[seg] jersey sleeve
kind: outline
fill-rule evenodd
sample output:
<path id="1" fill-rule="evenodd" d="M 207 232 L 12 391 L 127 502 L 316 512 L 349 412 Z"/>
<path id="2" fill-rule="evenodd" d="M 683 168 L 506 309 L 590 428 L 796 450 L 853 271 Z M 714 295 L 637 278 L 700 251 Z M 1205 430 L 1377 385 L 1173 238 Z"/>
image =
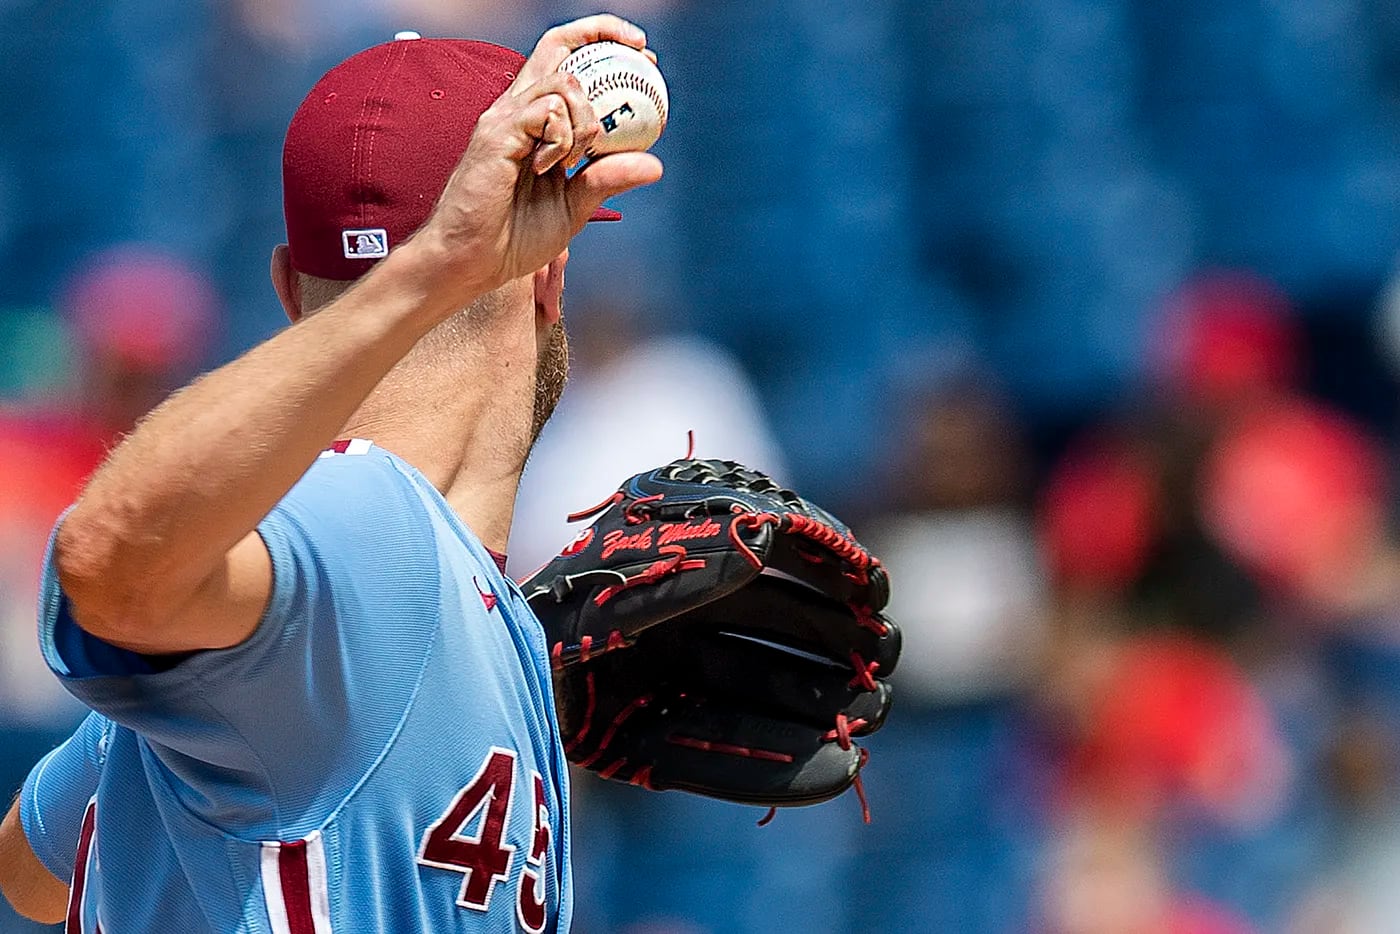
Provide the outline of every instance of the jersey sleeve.
<path id="1" fill-rule="evenodd" d="M 68 690 L 89 706 L 146 739 L 189 792 L 186 803 L 214 819 L 207 809 L 222 800 L 249 812 L 266 802 L 282 816 L 327 809 L 357 779 L 384 748 L 409 705 L 439 622 L 439 568 L 431 518 L 406 469 L 383 454 L 321 458 L 257 528 L 272 558 L 273 582 L 269 603 L 255 632 L 237 647 L 193 653 L 180 659 L 155 659 L 117 648 L 83 631 L 72 618 L 48 555 L 40 611 L 40 641 L 47 661 Z"/>
<path id="2" fill-rule="evenodd" d="M 20 798 L 20 815 L 22 827 L 32 849 L 41 862 L 55 877 L 66 881 L 72 877 L 74 859 L 86 806 L 96 792 L 111 722 L 100 715 L 90 714 L 69 739 L 42 758 L 29 774 L 22 788 Z"/>

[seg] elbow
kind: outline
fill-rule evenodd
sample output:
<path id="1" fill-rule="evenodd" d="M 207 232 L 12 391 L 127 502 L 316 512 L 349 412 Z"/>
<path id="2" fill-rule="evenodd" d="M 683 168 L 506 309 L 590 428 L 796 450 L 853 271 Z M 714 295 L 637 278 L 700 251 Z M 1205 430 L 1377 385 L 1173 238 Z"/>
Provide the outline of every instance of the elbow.
<path id="1" fill-rule="evenodd" d="M 18 915 L 29 920 L 43 924 L 56 924 L 64 921 L 66 916 L 66 900 L 61 903 L 45 891 L 35 891 L 34 887 L 8 877 L 6 867 L 0 866 L 0 893 Z"/>
<path id="2" fill-rule="evenodd" d="M 80 509 L 70 513 L 60 526 L 54 539 L 53 570 L 67 599 L 70 614 L 79 627 L 97 637 L 118 642 L 145 616 L 148 587 L 142 585 L 142 577 L 149 583 L 150 575 L 142 575 L 130 566 L 123 549 L 124 538 L 120 532 L 84 515 Z"/>

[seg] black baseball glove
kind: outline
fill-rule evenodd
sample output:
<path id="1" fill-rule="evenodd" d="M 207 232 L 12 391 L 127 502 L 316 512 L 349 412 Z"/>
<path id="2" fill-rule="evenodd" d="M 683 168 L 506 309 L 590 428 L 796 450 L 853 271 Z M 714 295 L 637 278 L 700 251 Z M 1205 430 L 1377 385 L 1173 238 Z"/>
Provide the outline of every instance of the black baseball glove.
<path id="1" fill-rule="evenodd" d="M 890 595 L 886 571 L 838 519 L 757 472 L 732 462 L 687 458 L 632 477 L 605 503 L 569 519 L 602 514 L 551 562 L 522 582 L 522 590 L 544 625 L 556 668 L 561 729 L 570 760 L 607 778 L 658 790 L 679 789 L 732 801 L 775 807 L 819 803 L 857 784 L 866 753 L 851 740 L 881 727 L 892 700 L 887 678 L 899 657 L 900 632 L 881 612 Z"/>

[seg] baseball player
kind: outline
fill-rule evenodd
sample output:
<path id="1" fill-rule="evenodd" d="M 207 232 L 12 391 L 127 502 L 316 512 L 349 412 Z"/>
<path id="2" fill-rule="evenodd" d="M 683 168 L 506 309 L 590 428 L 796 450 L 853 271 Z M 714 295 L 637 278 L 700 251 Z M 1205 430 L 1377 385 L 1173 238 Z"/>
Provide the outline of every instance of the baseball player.
<path id="1" fill-rule="evenodd" d="M 567 243 L 607 198 L 659 179 L 662 165 L 651 154 L 621 152 L 577 166 L 600 127 L 576 79 L 556 69 L 574 48 L 603 39 L 645 48 L 640 28 L 603 14 L 550 29 L 528 59 L 492 44 L 401 36 L 334 67 L 307 96 L 289 126 L 283 161 L 288 242 L 272 253 L 272 280 L 294 326 L 171 397 L 116 449 L 55 528 L 46 560 L 40 611 L 41 651 L 64 685 L 94 711 L 69 741 L 36 766 L 0 827 L 0 888 L 21 913 L 80 932 L 122 932 L 567 931 L 571 908 L 567 782 L 544 633 L 501 563 L 518 480 L 533 439 L 557 401 L 568 363 L 560 316 Z"/>

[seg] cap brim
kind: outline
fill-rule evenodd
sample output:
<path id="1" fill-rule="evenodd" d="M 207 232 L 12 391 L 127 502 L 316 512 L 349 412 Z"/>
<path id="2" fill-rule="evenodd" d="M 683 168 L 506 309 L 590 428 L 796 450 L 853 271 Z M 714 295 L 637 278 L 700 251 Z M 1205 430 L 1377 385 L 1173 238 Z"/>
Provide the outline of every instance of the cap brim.
<path id="1" fill-rule="evenodd" d="M 604 207 L 598 207 L 589 218 L 589 222 L 600 221 L 620 221 L 623 217 L 621 213 L 615 210 Z"/>

